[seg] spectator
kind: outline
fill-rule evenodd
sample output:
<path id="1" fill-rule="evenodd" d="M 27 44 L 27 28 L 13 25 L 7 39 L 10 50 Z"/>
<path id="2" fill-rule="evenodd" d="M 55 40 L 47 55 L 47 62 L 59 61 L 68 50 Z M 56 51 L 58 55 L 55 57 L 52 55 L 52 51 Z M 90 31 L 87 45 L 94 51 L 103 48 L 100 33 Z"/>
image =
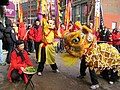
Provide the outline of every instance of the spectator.
<path id="1" fill-rule="evenodd" d="M 29 39 L 33 40 L 34 41 L 34 45 L 36 53 L 36 61 L 38 61 L 38 56 L 39 46 L 42 41 L 42 27 L 41 27 L 39 19 L 36 19 L 34 24 L 32 28 L 30 29 L 29 34 Z"/>
<path id="2" fill-rule="evenodd" d="M 109 40 L 110 31 L 109 31 L 105 26 L 103 30 L 101 30 L 100 35 L 100 41 L 104 41 L 108 42 Z"/>
<path id="3" fill-rule="evenodd" d="M 2 41 L 3 37 L 3 32 L 5 28 L 4 27 L 1 21 L 0 22 L 0 64 L 3 65 L 4 65 L 3 54 L 3 48 L 2 50 L 3 45 Z"/>
<path id="4" fill-rule="evenodd" d="M 22 41 L 20 40 L 16 42 L 16 48 L 12 51 L 11 56 L 11 60 L 10 65 L 7 76 L 10 82 L 14 82 L 15 83 L 19 81 L 21 77 L 23 80 L 24 78 L 25 83 L 29 82 L 28 81 L 27 75 L 23 73 L 22 69 L 27 67 L 28 66 L 32 66 L 32 64 L 27 52 L 24 50 L 24 41 Z"/>
<path id="5" fill-rule="evenodd" d="M 112 34 L 113 46 L 117 48 L 116 49 L 120 52 L 120 31 L 118 29 L 114 29 Z"/>
<path id="6" fill-rule="evenodd" d="M 73 22 L 71 20 L 68 25 L 68 28 L 69 32 L 73 32 L 74 30 L 73 31 L 74 27 Z"/>
<path id="7" fill-rule="evenodd" d="M 15 48 L 14 47 L 16 40 L 16 34 L 13 28 L 12 29 L 12 24 L 11 20 L 6 17 L 5 24 L 6 25 L 6 29 L 4 31 L 4 37 L 6 41 L 7 47 L 8 52 L 6 60 L 7 63 L 10 64 L 10 55 L 11 51 Z"/>
<path id="8" fill-rule="evenodd" d="M 31 33 L 30 32 L 32 31 L 29 31 L 33 29 L 31 29 L 32 27 L 32 25 L 29 25 L 27 29 L 28 31 L 28 41 L 27 39 L 28 47 L 28 51 L 32 53 L 34 52 L 34 42 L 32 38 L 31 37 Z"/>

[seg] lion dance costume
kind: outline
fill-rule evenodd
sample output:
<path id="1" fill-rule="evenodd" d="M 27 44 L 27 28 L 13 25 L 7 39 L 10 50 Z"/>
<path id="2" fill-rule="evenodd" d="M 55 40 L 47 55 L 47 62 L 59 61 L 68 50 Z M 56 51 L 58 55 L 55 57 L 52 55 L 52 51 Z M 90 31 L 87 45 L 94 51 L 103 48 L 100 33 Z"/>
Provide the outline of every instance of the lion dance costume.
<path id="1" fill-rule="evenodd" d="M 75 32 L 70 32 L 66 34 L 64 38 L 66 46 L 65 44 L 66 51 L 70 54 L 68 55 L 67 53 L 67 57 L 72 57 L 72 59 L 68 59 L 71 60 L 76 60 L 74 59 L 73 58 L 80 58 L 84 55 L 86 55 L 86 59 L 87 65 L 91 68 L 98 70 L 96 71 L 101 71 L 105 69 L 105 68 L 114 69 L 118 71 L 119 73 L 120 67 L 120 55 L 117 49 L 111 45 L 107 44 L 108 43 L 103 43 L 97 44 L 96 38 L 95 37 L 92 33 L 92 30 L 87 27 L 84 24 L 81 29 L 82 30 L 79 30 Z M 66 55 L 63 56 L 66 57 Z"/>

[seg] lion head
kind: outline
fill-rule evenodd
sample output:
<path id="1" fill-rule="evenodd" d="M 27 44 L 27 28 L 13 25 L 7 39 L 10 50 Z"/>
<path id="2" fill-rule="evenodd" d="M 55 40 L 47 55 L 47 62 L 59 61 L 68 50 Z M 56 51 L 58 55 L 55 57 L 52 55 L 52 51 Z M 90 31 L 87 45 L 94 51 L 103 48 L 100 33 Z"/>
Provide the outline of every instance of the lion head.
<path id="1" fill-rule="evenodd" d="M 74 31 L 76 32 L 71 32 L 66 34 L 64 39 L 65 41 L 65 45 L 66 43 L 65 47 L 67 52 L 72 55 L 76 57 L 80 57 L 84 54 L 87 53 L 87 52 L 91 47 L 94 43 L 95 42 L 95 38 L 93 34 L 92 35 L 92 30 L 87 27 L 88 26 L 83 25 L 81 29 L 82 30 Z"/>

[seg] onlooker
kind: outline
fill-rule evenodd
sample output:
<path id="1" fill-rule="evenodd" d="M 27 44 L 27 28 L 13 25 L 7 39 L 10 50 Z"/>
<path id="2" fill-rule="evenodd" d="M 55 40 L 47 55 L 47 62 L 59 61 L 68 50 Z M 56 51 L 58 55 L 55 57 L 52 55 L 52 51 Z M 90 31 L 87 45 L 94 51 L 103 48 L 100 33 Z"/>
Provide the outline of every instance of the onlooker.
<path id="1" fill-rule="evenodd" d="M 18 41 L 18 28 L 16 23 L 14 22 L 12 25 L 13 28 L 16 34 L 16 38 Z"/>
<path id="2" fill-rule="evenodd" d="M 74 30 L 73 31 L 74 25 L 72 21 L 70 21 L 68 25 L 68 28 L 69 32 L 73 32 Z"/>
<path id="3" fill-rule="evenodd" d="M 28 51 L 32 53 L 34 52 L 34 42 L 32 38 L 31 39 L 30 31 L 32 27 L 32 25 L 29 25 L 27 29 L 28 31 L 28 36 L 27 34 L 28 40 L 27 39 L 28 47 Z"/>
<path id="4" fill-rule="evenodd" d="M 113 46 L 117 48 L 116 49 L 120 52 L 120 31 L 118 29 L 114 29 L 112 34 Z"/>
<path id="5" fill-rule="evenodd" d="M 59 49 L 61 53 L 64 49 L 64 38 L 63 40 L 65 28 L 64 24 L 61 24 L 60 27 L 61 38 L 60 39 L 60 44 Z"/>
<path id="6" fill-rule="evenodd" d="M 2 40 L 3 38 L 3 32 L 5 28 L 4 27 L 1 21 L 0 22 L 0 64 L 3 65 L 4 64 L 3 55 L 3 50 L 2 52 L 3 48 L 2 50 L 3 46 Z"/>
<path id="7" fill-rule="evenodd" d="M 39 19 L 36 19 L 34 24 L 32 28 L 30 29 L 29 34 L 29 38 L 34 41 L 34 45 L 36 53 L 36 61 L 38 61 L 38 56 L 39 46 L 42 41 L 42 27 L 41 27 Z"/>
<path id="8" fill-rule="evenodd" d="M 103 30 L 101 30 L 100 35 L 100 41 L 104 41 L 108 42 L 109 40 L 110 31 L 109 31 L 105 26 Z"/>
<path id="9" fill-rule="evenodd" d="M 11 51 L 15 48 L 14 47 L 16 40 L 16 34 L 13 28 L 12 29 L 12 24 L 11 20 L 6 17 L 5 21 L 6 27 L 6 29 L 4 31 L 4 37 L 6 41 L 8 54 L 7 55 L 6 61 L 9 65 L 10 63 L 10 55 Z"/>
<path id="10" fill-rule="evenodd" d="M 32 64 L 27 52 L 24 50 L 24 41 L 22 41 L 20 40 L 16 42 L 16 48 L 12 51 L 11 56 L 11 60 L 10 65 L 7 76 L 10 82 L 14 82 L 15 83 L 19 81 L 21 77 L 23 80 L 24 78 L 25 83 L 29 82 L 28 81 L 27 75 L 23 73 L 22 69 L 27 67 L 28 66 L 32 66 Z"/>

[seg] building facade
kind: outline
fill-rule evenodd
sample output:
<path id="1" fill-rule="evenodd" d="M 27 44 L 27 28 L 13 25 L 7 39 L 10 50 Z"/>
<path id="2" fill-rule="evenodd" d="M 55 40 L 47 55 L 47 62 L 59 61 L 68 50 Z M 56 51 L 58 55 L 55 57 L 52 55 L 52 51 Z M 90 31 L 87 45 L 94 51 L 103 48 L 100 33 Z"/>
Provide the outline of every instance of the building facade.
<path id="1" fill-rule="evenodd" d="M 118 28 L 120 29 L 120 7 L 119 3 L 120 5 L 120 0 L 100 0 L 101 5 L 102 9 L 103 19 L 104 23 L 104 27 L 105 25 L 106 27 L 111 29 Z M 92 0 L 71 0 L 73 1 L 72 4 L 72 19 L 75 23 L 75 21 L 80 21 L 82 23 L 86 23 L 87 21 L 88 14 L 90 10 L 91 6 L 91 5 L 90 1 Z M 62 10 L 63 18 L 62 18 L 64 22 L 65 10 L 66 0 L 62 0 L 61 7 L 62 5 Z M 91 21 L 94 22 L 94 15 L 95 11 L 94 13 L 95 9 L 92 13 L 92 14 L 90 18 Z"/>
<path id="2" fill-rule="evenodd" d="M 28 0 L 28 2 L 26 2 L 22 3 L 23 11 L 23 17 L 24 21 L 28 24 L 33 24 L 34 21 L 37 17 L 37 2 L 33 0 Z"/>
<path id="3" fill-rule="evenodd" d="M 90 6 L 88 2 L 90 0 L 73 0 L 72 5 L 72 19 L 74 22 L 77 21 L 81 21 L 81 23 L 86 23 L 87 19 L 87 17 L 89 10 L 90 7 L 88 6 Z M 62 3 L 61 7 L 62 5 L 62 9 L 63 17 L 65 14 L 65 10 L 66 6 L 65 8 L 66 2 L 66 0 L 63 0 Z M 64 21 L 64 17 L 63 18 L 62 20 Z"/>
<path id="4" fill-rule="evenodd" d="M 37 0 L 36 1 L 34 0 L 28 0 L 28 2 L 26 2 L 22 3 L 23 11 L 23 13 L 24 17 L 23 15 L 24 21 L 28 24 L 33 24 L 34 20 L 37 19 L 37 13 L 38 15 L 37 8 Z M 50 0 L 47 1 L 47 8 L 46 9 L 49 19 L 51 16 L 53 20 L 55 17 L 55 7 L 54 0 L 51 1 L 53 2 L 50 3 L 50 1 Z M 50 5 L 51 4 L 51 8 Z M 51 9 L 51 10 L 50 11 L 50 9 Z"/>
<path id="5" fill-rule="evenodd" d="M 119 3 L 120 5 L 120 0 L 101 0 L 102 9 L 103 11 L 103 15 L 104 25 L 109 28 L 112 29 L 116 28 L 120 29 L 120 7 Z"/>

